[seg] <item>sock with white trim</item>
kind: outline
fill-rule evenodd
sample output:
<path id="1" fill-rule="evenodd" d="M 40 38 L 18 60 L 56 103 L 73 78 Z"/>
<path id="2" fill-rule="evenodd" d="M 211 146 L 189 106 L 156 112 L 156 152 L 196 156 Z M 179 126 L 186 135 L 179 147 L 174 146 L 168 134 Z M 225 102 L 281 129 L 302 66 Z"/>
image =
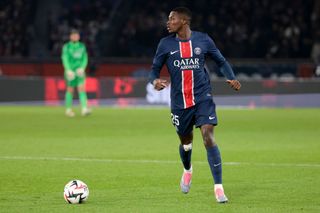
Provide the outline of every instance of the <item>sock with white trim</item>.
<path id="1" fill-rule="evenodd" d="M 222 166 L 221 157 L 219 149 L 217 145 L 216 145 L 212 147 L 207 147 L 207 155 L 208 161 L 215 184 L 222 184 Z"/>

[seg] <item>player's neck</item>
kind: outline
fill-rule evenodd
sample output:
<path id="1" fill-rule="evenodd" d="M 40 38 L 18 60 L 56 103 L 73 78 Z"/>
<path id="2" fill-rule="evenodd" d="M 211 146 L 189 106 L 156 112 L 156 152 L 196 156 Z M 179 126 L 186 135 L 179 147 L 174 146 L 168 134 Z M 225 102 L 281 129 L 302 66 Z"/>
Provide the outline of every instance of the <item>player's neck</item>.
<path id="1" fill-rule="evenodd" d="M 191 35 L 191 30 L 188 26 L 187 28 L 180 31 L 176 34 L 179 39 L 182 40 L 186 40 L 190 39 Z"/>

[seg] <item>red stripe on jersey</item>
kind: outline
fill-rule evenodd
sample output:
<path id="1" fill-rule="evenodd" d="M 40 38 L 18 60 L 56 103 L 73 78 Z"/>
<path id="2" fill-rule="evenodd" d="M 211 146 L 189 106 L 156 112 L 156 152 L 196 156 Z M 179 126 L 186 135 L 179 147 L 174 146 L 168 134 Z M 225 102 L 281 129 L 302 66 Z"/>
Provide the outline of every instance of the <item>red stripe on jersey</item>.
<path id="1" fill-rule="evenodd" d="M 193 70 L 182 70 L 182 92 L 184 104 L 184 108 L 188 108 L 195 105 L 194 99 L 194 95 L 193 86 L 194 88 Z M 183 59 L 184 58 L 189 58 L 193 57 L 192 45 L 191 40 L 190 41 L 184 42 L 179 42 L 180 53 L 180 57 Z"/>
<path id="2" fill-rule="evenodd" d="M 193 70 L 183 70 L 182 73 L 182 91 L 184 104 L 184 108 L 188 108 L 195 105 L 194 99 L 193 86 L 194 88 Z"/>
<path id="3" fill-rule="evenodd" d="M 192 45 L 191 40 L 187 42 L 179 42 L 180 52 L 181 59 L 182 58 L 189 58 L 193 57 Z"/>

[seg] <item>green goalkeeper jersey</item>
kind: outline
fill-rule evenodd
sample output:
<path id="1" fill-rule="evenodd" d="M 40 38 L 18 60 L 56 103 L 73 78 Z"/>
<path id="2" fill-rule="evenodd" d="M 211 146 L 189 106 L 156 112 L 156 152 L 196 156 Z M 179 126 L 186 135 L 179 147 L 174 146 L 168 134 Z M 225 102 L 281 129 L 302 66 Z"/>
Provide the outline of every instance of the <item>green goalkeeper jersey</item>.
<path id="1" fill-rule="evenodd" d="M 71 42 L 71 41 L 64 44 L 62 52 L 62 56 L 61 56 L 63 64 L 65 71 L 69 70 L 76 71 L 76 69 L 81 68 L 85 69 L 87 65 L 88 61 L 88 57 L 87 52 L 85 45 L 81 42 Z"/>

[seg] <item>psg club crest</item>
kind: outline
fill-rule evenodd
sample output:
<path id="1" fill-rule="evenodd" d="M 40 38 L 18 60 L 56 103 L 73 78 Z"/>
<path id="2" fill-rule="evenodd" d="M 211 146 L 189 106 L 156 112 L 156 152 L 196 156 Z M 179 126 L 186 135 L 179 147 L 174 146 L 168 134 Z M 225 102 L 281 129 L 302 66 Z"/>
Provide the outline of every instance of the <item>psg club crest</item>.
<path id="1" fill-rule="evenodd" d="M 200 55 L 201 53 L 201 48 L 197 47 L 194 49 L 194 53 L 197 55 Z"/>

